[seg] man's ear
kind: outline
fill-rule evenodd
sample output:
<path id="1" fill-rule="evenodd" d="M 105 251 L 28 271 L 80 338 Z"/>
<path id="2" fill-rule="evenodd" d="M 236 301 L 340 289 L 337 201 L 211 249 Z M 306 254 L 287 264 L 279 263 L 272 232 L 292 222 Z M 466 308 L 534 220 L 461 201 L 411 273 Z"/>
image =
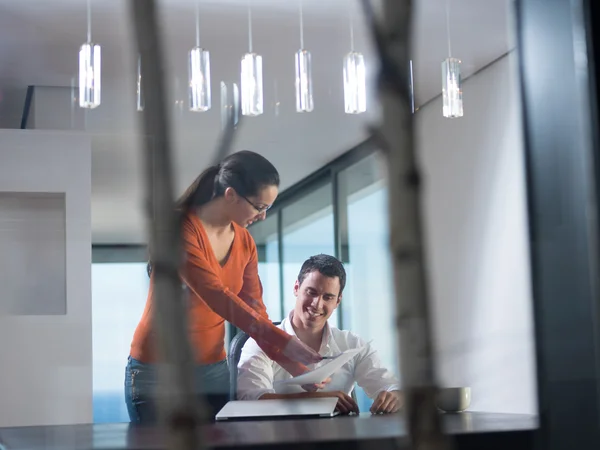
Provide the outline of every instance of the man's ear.
<path id="1" fill-rule="evenodd" d="M 339 304 L 341 303 L 342 298 L 342 294 L 340 294 L 337 299 L 336 306 L 336 307 L 340 305 Z"/>
<path id="2" fill-rule="evenodd" d="M 296 296 L 297 297 L 300 286 L 299 282 L 300 281 L 296 280 L 294 286 L 294 296 Z"/>

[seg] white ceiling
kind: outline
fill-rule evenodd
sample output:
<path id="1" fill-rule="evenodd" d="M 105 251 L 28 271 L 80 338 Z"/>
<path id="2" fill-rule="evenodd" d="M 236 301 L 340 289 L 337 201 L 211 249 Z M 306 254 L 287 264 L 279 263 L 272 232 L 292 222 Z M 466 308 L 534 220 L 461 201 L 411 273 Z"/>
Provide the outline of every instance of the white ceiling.
<path id="1" fill-rule="evenodd" d="M 355 20 L 356 49 L 365 54 L 371 81 L 376 70 L 373 49 L 363 22 L 358 1 L 346 0 L 303 0 L 306 48 L 312 52 L 315 90 L 315 112 L 301 115 L 294 111 L 293 54 L 299 48 L 298 2 L 294 0 L 249 0 L 252 7 L 254 50 L 264 56 L 265 115 L 245 121 L 236 140 L 235 149 L 248 148 L 264 154 L 280 169 L 283 189 L 303 178 L 363 139 L 365 126 L 377 118 L 377 106 L 373 92 L 369 98 L 369 114 L 354 117 L 343 114 L 343 95 L 341 79 L 341 61 L 349 46 L 348 8 L 353 4 L 357 12 Z M 137 113 L 135 112 L 134 71 L 136 59 L 126 0 L 92 0 L 92 40 L 102 45 L 103 71 L 103 104 L 95 110 L 87 112 L 86 129 L 93 137 L 92 185 L 93 189 L 92 212 L 93 240 L 98 243 L 131 243 L 144 241 Z M 69 87 L 76 75 L 78 47 L 86 40 L 86 0 L 0 0 L 0 124 L 17 127 L 22 111 L 24 88 L 28 85 Z M 247 49 L 247 0 L 200 0 L 202 45 L 211 51 L 213 109 L 205 115 L 172 108 L 172 123 L 176 154 L 177 187 L 181 191 L 210 161 L 220 130 L 218 81 L 237 81 L 239 74 L 239 59 Z M 463 62 L 463 76 L 467 76 L 508 51 L 512 40 L 508 28 L 511 0 L 452 0 L 451 5 L 452 50 Z M 440 63 L 447 55 L 445 0 L 420 0 L 415 7 L 414 68 L 416 101 L 419 105 L 437 95 L 441 89 Z M 159 2 L 170 93 L 173 101 L 185 100 L 186 56 L 195 39 L 195 0 L 164 0 Z M 280 102 L 279 115 L 275 114 L 275 102 Z"/>

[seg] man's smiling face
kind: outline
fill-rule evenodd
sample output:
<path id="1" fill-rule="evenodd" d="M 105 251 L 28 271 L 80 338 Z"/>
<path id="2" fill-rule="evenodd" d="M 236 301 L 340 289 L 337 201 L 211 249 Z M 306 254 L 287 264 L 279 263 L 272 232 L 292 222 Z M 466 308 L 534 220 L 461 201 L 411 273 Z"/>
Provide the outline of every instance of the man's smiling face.
<path id="1" fill-rule="evenodd" d="M 296 302 L 294 312 L 294 317 L 299 319 L 305 328 L 322 329 L 341 301 L 340 288 L 340 282 L 338 277 L 328 277 L 315 270 L 306 275 L 301 285 L 297 280 L 294 287 L 294 293 L 296 297 Z"/>

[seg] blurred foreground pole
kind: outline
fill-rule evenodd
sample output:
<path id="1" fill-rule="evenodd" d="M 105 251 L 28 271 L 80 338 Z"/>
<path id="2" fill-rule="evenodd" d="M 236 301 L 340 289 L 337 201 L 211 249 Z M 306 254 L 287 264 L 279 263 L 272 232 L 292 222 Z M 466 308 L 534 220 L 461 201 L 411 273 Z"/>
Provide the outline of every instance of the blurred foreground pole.
<path id="1" fill-rule="evenodd" d="M 376 19 L 369 2 L 364 0 L 367 17 L 371 23 L 380 57 L 381 69 L 379 84 L 379 95 L 383 110 L 383 120 L 381 128 L 376 132 L 388 161 L 390 237 L 395 283 L 397 320 L 402 378 L 406 401 L 405 408 L 407 424 L 413 448 L 417 450 L 446 450 L 451 448 L 450 438 L 444 435 L 441 428 L 441 419 L 435 404 L 436 388 L 433 355 L 432 333 L 429 307 L 427 270 L 425 258 L 422 213 L 421 179 L 418 167 L 413 134 L 413 116 L 411 95 L 410 68 L 412 5 L 411 0 L 384 0 L 384 14 L 380 25 Z"/>
<path id="2" fill-rule="evenodd" d="M 195 450 L 201 447 L 196 396 L 194 392 L 192 355 L 187 335 L 187 325 L 181 280 L 178 273 L 182 257 L 182 249 L 180 233 L 180 220 L 175 210 L 168 117 L 169 109 L 164 87 L 162 51 L 154 0 L 130 0 L 130 9 L 140 56 L 145 87 L 145 106 L 143 114 L 143 130 L 145 175 L 146 207 L 152 254 L 152 266 L 154 281 L 154 317 L 157 334 L 157 346 L 159 354 L 159 386 L 157 396 L 159 417 L 166 433 L 166 448 L 173 450 Z"/>

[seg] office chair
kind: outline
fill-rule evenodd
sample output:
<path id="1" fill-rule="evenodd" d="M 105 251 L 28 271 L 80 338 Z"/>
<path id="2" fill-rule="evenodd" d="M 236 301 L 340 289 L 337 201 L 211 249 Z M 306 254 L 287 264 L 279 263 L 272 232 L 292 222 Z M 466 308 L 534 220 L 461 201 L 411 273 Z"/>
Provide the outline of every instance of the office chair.
<path id="1" fill-rule="evenodd" d="M 230 400 L 237 400 L 237 391 L 238 369 L 237 369 L 243 347 L 249 338 L 248 334 L 240 330 L 239 330 L 231 341 L 229 351 L 227 357 L 230 375 Z M 357 403 L 356 388 L 354 388 L 351 393 L 352 399 Z M 278 325 L 282 322 L 274 322 L 273 325 Z"/>
<path id="2" fill-rule="evenodd" d="M 230 400 L 237 400 L 237 387 L 238 371 L 237 369 L 243 347 L 249 338 L 248 334 L 239 329 L 231 341 L 227 358 L 230 376 Z M 276 326 L 282 322 L 272 322 Z"/>
<path id="3" fill-rule="evenodd" d="M 227 360 L 229 368 L 230 378 L 230 400 L 237 400 L 237 393 L 238 365 L 243 347 L 249 338 L 248 334 L 240 330 L 235 335 L 231 341 L 228 354 L 227 355 Z"/>

